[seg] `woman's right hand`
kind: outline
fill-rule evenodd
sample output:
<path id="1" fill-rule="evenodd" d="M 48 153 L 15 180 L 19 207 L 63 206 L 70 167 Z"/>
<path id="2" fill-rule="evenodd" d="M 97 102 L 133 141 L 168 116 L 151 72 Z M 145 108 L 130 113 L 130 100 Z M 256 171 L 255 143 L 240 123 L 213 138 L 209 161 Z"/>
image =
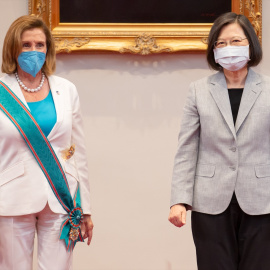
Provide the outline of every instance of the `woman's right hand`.
<path id="1" fill-rule="evenodd" d="M 181 227 L 186 224 L 186 207 L 182 204 L 176 204 L 171 207 L 168 220 L 174 225 L 177 227 Z"/>

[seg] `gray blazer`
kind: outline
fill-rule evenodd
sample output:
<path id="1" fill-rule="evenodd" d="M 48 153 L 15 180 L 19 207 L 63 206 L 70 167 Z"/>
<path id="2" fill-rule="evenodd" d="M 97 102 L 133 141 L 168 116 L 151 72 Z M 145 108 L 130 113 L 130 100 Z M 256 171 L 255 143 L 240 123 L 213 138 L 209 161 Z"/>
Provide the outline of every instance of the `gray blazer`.
<path id="1" fill-rule="evenodd" d="M 270 78 L 256 73 L 249 69 L 235 126 L 234 126 L 228 92 L 224 74 L 220 72 L 197 81 L 191 84 L 183 115 L 178 147 L 175 158 L 172 182 L 171 205 L 182 203 L 190 205 L 194 211 L 211 214 L 218 214 L 222 212 L 228 207 L 234 191 L 235 191 L 239 204 L 243 211 L 251 215 L 257 215 L 270 213 Z"/>

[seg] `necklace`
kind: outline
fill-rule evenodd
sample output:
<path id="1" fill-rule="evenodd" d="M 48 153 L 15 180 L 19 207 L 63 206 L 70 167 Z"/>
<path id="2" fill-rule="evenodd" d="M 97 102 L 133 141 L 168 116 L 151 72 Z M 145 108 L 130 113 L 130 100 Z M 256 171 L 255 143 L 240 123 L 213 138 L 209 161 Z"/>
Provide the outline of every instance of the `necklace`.
<path id="1" fill-rule="evenodd" d="M 42 73 L 42 78 L 40 83 L 38 87 L 33 89 L 31 89 L 25 86 L 21 80 L 20 79 L 17 72 L 15 72 L 15 76 L 20 86 L 25 90 L 29 92 L 35 92 L 39 91 L 42 87 L 44 83 L 45 79 L 45 75 L 46 74 Z"/>

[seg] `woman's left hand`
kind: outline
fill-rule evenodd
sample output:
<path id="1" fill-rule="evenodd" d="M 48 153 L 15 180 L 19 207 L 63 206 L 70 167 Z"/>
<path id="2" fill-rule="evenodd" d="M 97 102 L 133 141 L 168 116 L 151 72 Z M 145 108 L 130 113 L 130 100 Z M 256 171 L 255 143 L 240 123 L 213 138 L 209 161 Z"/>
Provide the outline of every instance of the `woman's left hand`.
<path id="1" fill-rule="evenodd" d="M 94 226 L 92 221 L 91 219 L 91 215 L 84 215 L 83 217 L 83 221 L 81 225 L 81 232 L 84 239 L 88 238 L 87 244 L 90 245 L 91 239 L 92 239 L 93 229 Z"/>

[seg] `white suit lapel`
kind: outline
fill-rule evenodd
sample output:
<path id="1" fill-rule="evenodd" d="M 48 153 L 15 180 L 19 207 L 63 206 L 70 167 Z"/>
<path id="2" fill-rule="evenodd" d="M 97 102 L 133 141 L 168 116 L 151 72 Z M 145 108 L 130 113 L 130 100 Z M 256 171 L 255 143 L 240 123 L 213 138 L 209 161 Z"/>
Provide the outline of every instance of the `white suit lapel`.
<path id="1" fill-rule="evenodd" d="M 210 91 L 221 113 L 224 118 L 234 137 L 236 140 L 236 133 L 233 120 L 230 101 L 229 98 L 227 86 L 224 74 L 220 72 L 211 77 L 210 82 Z"/>
<path id="2" fill-rule="evenodd" d="M 49 141 L 50 140 L 53 138 L 54 134 L 56 134 L 61 122 L 63 121 L 64 111 L 64 99 L 62 89 L 60 89 L 60 85 L 56 81 L 54 76 L 50 76 L 49 79 L 49 83 L 53 98 L 57 116 L 57 121 L 55 125 L 48 136 Z"/>
<path id="3" fill-rule="evenodd" d="M 235 126 L 236 132 L 236 134 L 239 130 L 244 121 L 255 102 L 262 90 L 260 85 L 261 81 L 260 76 L 250 69 L 249 69 L 242 97 Z"/>

